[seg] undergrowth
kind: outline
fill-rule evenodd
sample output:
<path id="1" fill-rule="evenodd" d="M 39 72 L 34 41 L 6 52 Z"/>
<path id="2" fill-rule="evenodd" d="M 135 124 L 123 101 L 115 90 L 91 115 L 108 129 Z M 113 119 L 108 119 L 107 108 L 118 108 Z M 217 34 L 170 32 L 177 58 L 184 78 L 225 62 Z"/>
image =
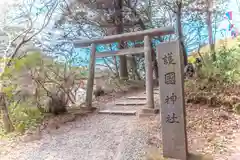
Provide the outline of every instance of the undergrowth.
<path id="1" fill-rule="evenodd" d="M 63 78 L 67 77 L 68 74 L 74 75 L 75 81 L 73 81 L 74 84 L 78 82 L 86 75 L 86 70 L 83 69 L 85 68 L 66 66 L 60 63 L 55 63 L 50 59 L 46 59 L 42 57 L 40 53 L 36 53 L 34 52 L 20 59 L 16 58 L 12 60 L 13 64 L 5 70 L 1 78 L 1 82 L 4 84 L 2 90 L 6 96 L 6 104 L 9 116 L 14 128 L 15 133 L 20 134 L 24 133 L 27 129 L 33 129 L 40 124 L 43 119 L 46 106 L 45 102 L 46 100 L 47 94 L 43 87 L 37 83 L 32 79 L 37 79 L 40 83 L 40 79 L 44 87 L 51 91 L 56 85 L 54 84 L 62 84 Z M 7 136 L 4 130 L 4 126 L 2 121 L 0 118 L 0 136 Z M 50 76 L 49 80 L 46 75 Z M 3 113 L 0 112 L 1 118 Z M 63 80 L 67 81 L 67 78 Z"/>
<path id="2" fill-rule="evenodd" d="M 214 82 L 229 84 L 235 84 L 239 85 L 240 79 L 240 56 L 239 51 L 240 53 L 240 47 L 228 49 L 224 47 L 221 47 L 217 52 L 216 56 L 216 60 L 213 60 L 211 55 L 205 54 L 204 53 L 203 60 L 204 64 L 199 71 L 199 78 L 203 80 L 206 80 Z"/>
<path id="3" fill-rule="evenodd" d="M 208 104 L 209 106 L 230 108 L 230 110 L 240 114 L 240 98 L 238 98 L 240 91 L 240 56 L 239 51 L 240 53 L 240 48 L 238 47 L 228 49 L 222 46 L 217 52 L 216 56 L 216 60 L 213 60 L 211 54 L 204 54 L 203 57 L 202 66 L 197 69 L 196 78 L 191 80 L 187 80 L 185 83 L 185 88 L 188 93 L 186 93 L 187 97 L 187 102 L 194 103 Z"/>
<path id="4" fill-rule="evenodd" d="M 202 55 L 203 57 L 200 67 L 196 67 L 196 75 L 194 78 L 185 80 L 185 94 L 187 103 L 202 104 L 207 105 L 210 107 L 223 107 L 229 109 L 228 111 L 233 111 L 236 113 L 240 114 L 240 97 L 238 97 L 240 94 L 240 56 L 239 51 L 240 53 L 240 48 L 238 47 L 233 48 L 229 49 L 223 47 L 216 51 L 216 60 L 213 60 L 211 54 L 206 54 Z M 160 148 L 153 150 L 148 152 L 146 160 L 164 160 L 168 158 L 163 158 Z M 191 154 L 188 159 L 193 160 L 213 160 L 213 157 L 208 155 L 199 155 Z M 191 57 L 189 60 L 190 64 L 194 62 L 194 59 Z"/>
<path id="5" fill-rule="evenodd" d="M 31 128 L 37 127 L 37 123 L 38 125 L 42 120 L 44 116 L 39 110 L 36 106 L 32 106 L 25 102 L 26 103 L 22 103 L 16 106 L 13 105 L 15 104 L 11 104 L 9 107 L 9 112 L 11 116 L 12 117 L 10 117 L 13 123 L 14 127 L 17 132 L 24 133 L 25 130 Z"/>

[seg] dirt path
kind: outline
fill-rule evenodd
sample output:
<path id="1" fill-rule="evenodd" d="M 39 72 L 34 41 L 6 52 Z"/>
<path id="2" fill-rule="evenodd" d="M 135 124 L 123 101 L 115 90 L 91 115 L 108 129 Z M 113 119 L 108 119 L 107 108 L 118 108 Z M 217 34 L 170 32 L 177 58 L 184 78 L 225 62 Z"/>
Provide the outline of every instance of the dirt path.
<path id="1" fill-rule="evenodd" d="M 80 118 L 73 122 L 70 122 L 60 127 L 59 129 L 50 131 L 44 130 L 40 140 L 26 143 L 24 142 L 18 142 L 18 144 L 12 144 L 5 148 L 5 151 L 0 153 L 1 160 L 72 160 L 76 159 L 87 160 L 139 160 L 144 159 L 145 152 L 150 134 L 151 130 L 148 129 L 149 126 L 145 124 L 141 125 L 142 122 L 146 122 L 146 120 L 142 120 L 135 116 L 106 115 L 94 113 L 90 115 Z M 130 106 L 126 107 L 119 107 L 125 110 L 133 108 Z M 110 102 L 108 107 L 114 108 Z M 136 106 L 132 107 L 136 109 Z"/>
<path id="2" fill-rule="evenodd" d="M 24 143 L 26 142 L 11 143 L 13 144 L 0 142 L 1 147 L 0 152 L 0 160 L 73 160 L 77 159 L 86 160 L 146 160 L 146 152 L 153 147 L 161 147 L 161 131 L 159 114 L 155 117 L 139 118 L 135 116 L 108 115 L 95 113 L 90 115 L 78 118 L 76 121 L 67 123 L 56 130 L 44 130 L 40 140 Z M 221 110 L 198 105 L 187 105 L 188 138 L 190 151 L 196 151 L 202 153 L 207 153 L 213 155 L 215 160 L 239 160 L 240 146 L 240 133 L 239 122 L 240 118 L 232 114 L 230 114 L 223 116 Z M 124 110 L 140 109 L 142 107 L 134 106 L 117 107 L 113 105 L 111 101 L 104 108 L 120 109 L 119 107 Z M 143 92 L 137 95 L 135 93 L 134 96 L 144 97 Z"/>
<path id="3" fill-rule="evenodd" d="M 87 160 L 134 160 L 139 160 L 139 158 L 143 156 L 144 151 L 144 147 L 148 134 L 148 130 L 144 131 L 144 127 L 136 127 L 137 119 L 136 117 L 131 117 L 107 115 L 98 115 L 94 114 L 83 118 L 71 123 L 65 125 L 60 128 L 57 132 L 51 133 L 44 133 L 42 139 L 38 141 L 26 143 L 22 142 L 10 150 L 12 151 L 4 155 L 0 155 L 1 160 L 60 160 L 72 160 L 76 159 Z"/>
<path id="4" fill-rule="evenodd" d="M 228 148 L 232 150 L 232 153 L 229 159 L 230 160 L 240 160 L 240 130 L 239 128 L 239 132 L 235 134 L 235 137 L 233 142 L 229 145 L 228 144 Z"/>

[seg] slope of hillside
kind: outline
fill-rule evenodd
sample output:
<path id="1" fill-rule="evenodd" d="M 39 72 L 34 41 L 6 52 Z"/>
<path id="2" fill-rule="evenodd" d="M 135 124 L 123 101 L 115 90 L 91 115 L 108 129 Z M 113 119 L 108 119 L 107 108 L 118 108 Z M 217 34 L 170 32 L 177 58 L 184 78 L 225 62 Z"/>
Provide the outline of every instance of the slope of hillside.
<path id="1" fill-rule="evenodd" d="M 222 40 L 218 40 L 215 45 L 216 49 L 217 50 L 224 46 L 229 49 L 237 46 L 240 45 L 239 38 L 239 37 L 235 38 L 229 38 Z M 202 54 L 208 53 L 210 52 L 210 48 L 209 45 L 204 45 L 206 46 L 201 47 L 200 52 Z M 196 52 L 198 51 L 195 51 L 189 54 L 189 59 L 191 59 L 193 57 L 199 57 L 198 53 Z"/>

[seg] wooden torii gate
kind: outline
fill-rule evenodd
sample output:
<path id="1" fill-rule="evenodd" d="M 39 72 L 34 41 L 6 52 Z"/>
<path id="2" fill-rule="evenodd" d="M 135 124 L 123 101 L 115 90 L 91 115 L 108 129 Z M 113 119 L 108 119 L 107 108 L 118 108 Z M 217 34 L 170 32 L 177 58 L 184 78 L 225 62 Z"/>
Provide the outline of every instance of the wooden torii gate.
<path id="1" fill-rule="evenodd" d="M 144 109 L 148 114 L 150 110 L 151 111 L 154 111 L 154 104 L 153 81 L 153 68 L 151 50 L 151 38 L 155 36 L 162 36 L 172 34 L 174 34 L 174 28 L 172 27 L 163 27 L 165 28 L 160 28 L 152 29 L 141 31 L 134 32 L 115 35 L 107 36 L 99 39 L 81 40 L 74 40 L 74 43 L 75 47 L 89 47 L 91 44 L 91 52 L 89 66 L 89 73 L 87 83 L 87 89 L 85 102 L 86 108 L 87 106 L 90 110 L 92 107 L 93 85 L 94 85 L 95 63 L 95 59 L 97 58 L 113 56 L 129 55 L 136 54 L 144 53 L 145 59 L 146 82 L 146 87 L 147 103 Z M 144 39 L 144 47 L 133 48 L 123 49 L 117 51 L 113 51 L 96 53 L 96 45 L 99 44 L 107 44 L 115 42 L 134 40 L 141 40 Z"/>

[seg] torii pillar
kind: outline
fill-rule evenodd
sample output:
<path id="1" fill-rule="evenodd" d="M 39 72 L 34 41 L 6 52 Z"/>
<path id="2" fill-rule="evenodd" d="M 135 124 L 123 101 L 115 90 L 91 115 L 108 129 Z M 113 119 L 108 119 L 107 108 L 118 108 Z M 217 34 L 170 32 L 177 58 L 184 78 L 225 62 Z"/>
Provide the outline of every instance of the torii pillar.
<path id="1" fill-rule="evenodd" d="M 151 39 L 149 35 L 145 35 L 147 36 L 144 36 L 144 48 L 145 66 L 145 73 L 146 79 L 145 77 L 146 89 L 146 104 L 144 108 L 140 111 L 139 116 L 140 117 L 144 116 L 148 116 L 153 115 L 159 113 L 159 108 L 155 108 L 154 101 L 154 97 L 153 80 L 153 64 L 151 50 L 152 50 L 151 43 Z"/>

